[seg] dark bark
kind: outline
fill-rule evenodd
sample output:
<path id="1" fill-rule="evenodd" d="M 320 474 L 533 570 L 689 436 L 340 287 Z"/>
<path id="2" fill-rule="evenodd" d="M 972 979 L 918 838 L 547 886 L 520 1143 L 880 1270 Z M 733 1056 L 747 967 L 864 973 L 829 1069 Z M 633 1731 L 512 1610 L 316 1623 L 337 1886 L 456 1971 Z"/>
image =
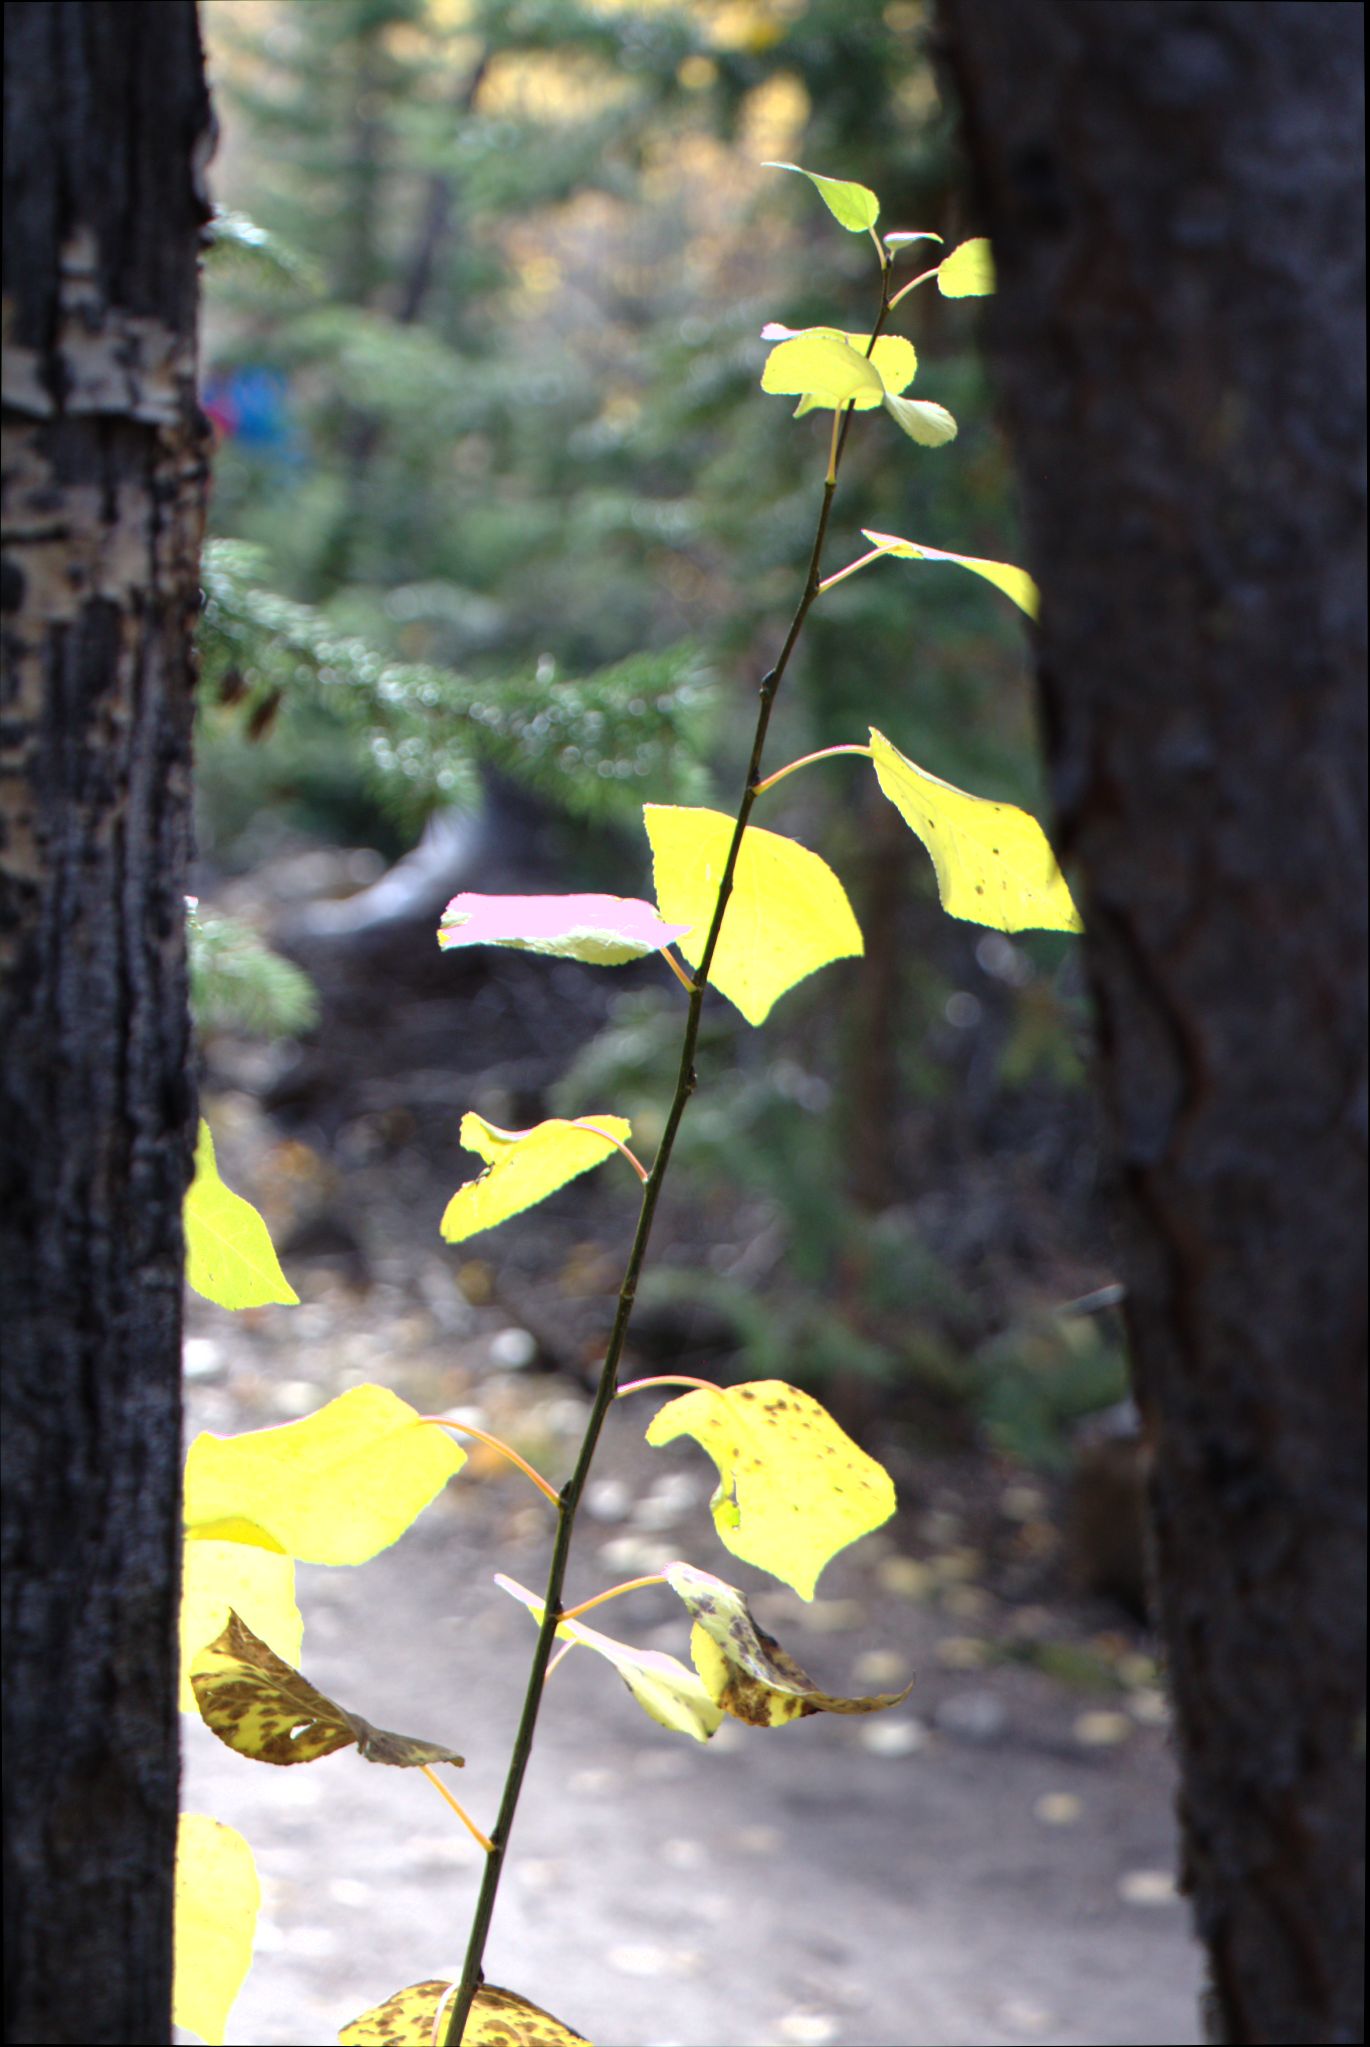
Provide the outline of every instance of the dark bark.
<path id="1" fill-rule="evenodd" d="M 1135 1377 L 1151 1447 L 1155 1562 L 1182 1777 L 1185 1874 L 1212 1963 L 1212 2028 L 1233 2042 L 1342 2042 L 1362 2038 L 1365 1574 L 1365 810 L 1363 13 L 1360 6 L 1284 0 L 943 0 L 942 22 L 1000 290 L 989 311 L 992 346 L 1022 484 L 1030 557 L 1044 589 L 1038 674 L 1061 854 L 1080 881 L 1102 1085 L 1118 1186 Z"/>
<path id="2" fill-rule="evenodd" d="M 194 621 L 207 449 L 195 395 L 197 239 L 207 213 L 198 184 L 210 126 L 193 0 L 6 0 L 4 79 L 3 723 L 0 727 L 0 1282 L 4 1288 L 3 1725 L 5 2040 L 20 2042 L 157 2042 L 170 2038 L 171 1918 L 177 1787 L 175 1616 L 179 1582 L 181 1203 L 191 1164 L 193 1108 L 184 950 Z"/>

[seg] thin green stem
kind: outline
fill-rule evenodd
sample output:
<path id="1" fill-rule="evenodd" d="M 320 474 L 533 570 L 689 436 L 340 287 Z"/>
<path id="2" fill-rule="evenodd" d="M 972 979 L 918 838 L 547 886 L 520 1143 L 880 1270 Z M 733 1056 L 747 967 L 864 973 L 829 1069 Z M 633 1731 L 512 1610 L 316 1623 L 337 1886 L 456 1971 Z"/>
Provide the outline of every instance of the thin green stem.
<path id="1" fill-rule="evenodd" d="M 870 758 L 872 750 L 869 746 L 854 744 L 841 744 L 820 750 L 802 757 L 773 772 L 757 785 L 754 793 L 759 796 L 767 792 L 791 774 L 806 766 L 826 759 L 844 755 L 856 755 Z"/>
<path id="2" fill-rule="evenodd" d="M 756 724 L 740 802 L 710 924 L 689 1000 L 675 1089 L 653 1166 L 645 1182 L 637 1223 L 597 1386 L 574 1469 L 559 1497 L 557 1526 L 544 1597 L 544 1607 L 500 1805 L 476 1902 L 460 1984 L 445 2035 L 445 2047 L 460 2047 L 472 2005 L 483 1978 L 483 1958 L 508 1846 L 533 1745 L 546 1674 L 553 1652 L 576 1517 L 605 1420 L 615 1397 L 617 1377 L 662 1187 L 681 1122 L 697 1081 L 694 1063 L 709 975 L 733 887 L 736 868 L 752 807 L 776 695 L 820 586 L 820 566 L 830 520 L 838 470 L 852 421 L 849 408 L 835 426 L 832 458 L 825 481 L 803 587 L 776 663 L 761 680 Z M 882 330 L 889 311 L 889 266 L 882 267 L 880 305 L 866 354 Z"/>

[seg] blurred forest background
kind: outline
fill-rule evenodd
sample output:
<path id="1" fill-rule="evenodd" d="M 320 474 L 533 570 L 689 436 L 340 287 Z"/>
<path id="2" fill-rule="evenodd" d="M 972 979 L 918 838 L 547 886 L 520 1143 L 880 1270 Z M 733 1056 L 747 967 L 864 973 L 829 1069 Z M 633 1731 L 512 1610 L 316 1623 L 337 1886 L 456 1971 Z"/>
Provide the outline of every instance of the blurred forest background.
<path id="1" fill-rule="evenodd" d="M 921 0 L 701 0 L 693 6 L 510 0 L 211 0 L 202 10 L 222 139 L 212 174 L 220 216 L 206 264 L 205 400 L 218 436 L 202 637 L 199 990 L 210 1090 L 234 1098 L 264 1099 L 281 1138 L 261 1198 L 294 1272 L 313 1253 L 362 1286 L 406 1234 L 438 1254 L 431 1185 L 469 1177 L 456 1126 L 466 1106 L 505 1122 L 609 1108 L 628 1114 L 649 1154 L 678 1056 L 680 990 L 655 963 L 605 975 L 569 964 L 439 957 L 432 932 L 445 890 L 525 885 L 651 894 L 642 801 L 736 802 L 758 685 L 801 587 L 828 431 L 760 393 L 764 322 L 866 324 L 878 289 L 869 241 L 841 233 L 808 186 L 760 167 L 774 157 L 872 185 L 886 226 L 972 234 Z M 923 1449 L 992 1450 L 998 1472 L 1067 1473 L 1127 1415 L 1083 1063 L 1083 987 L 1069 939 L 1001 936 L 943 918 L 928 861 L 855 762 L 835 761 L 786 782 L 763 821 L 823 850 L 850 892 L 868 951 L 793 991 L 761 1033 L 714 1006 L 661 1244 L 643 1288 L 639 1343 L 655 1364 L 807 1383 L 854 1424 L 878 1414 Z M 768 764 L 881 729 L 937 775 L 1043 813 L 1022 619 L 978 578 L 882 563 L 819 604 L 781 697 Z M 976 306 L 917 292 L 895 318 L 919 348 L 918 390 L 957 415 L 959 439 L 929 451 L 865 421 L 851 438 L 825 568 L 856 558 L 864 525 L 972 554 L 1021 559 L 1006 465 L 975 343 Z M 551 1205 L 547 1236 L 444 1259 L 471 1303 L 496 1302 L 552 1363 L 587 1369 L 619 1276 L 621 1218 L 597 1249 L 595 1194 Z M 1139 1598 L 1135 1554 L 1084 1561 L 1085 1582 Z M 411 889 L 365 891 L 428 833 Z M 308 976 L 253 950 L 253 930 Z"/>

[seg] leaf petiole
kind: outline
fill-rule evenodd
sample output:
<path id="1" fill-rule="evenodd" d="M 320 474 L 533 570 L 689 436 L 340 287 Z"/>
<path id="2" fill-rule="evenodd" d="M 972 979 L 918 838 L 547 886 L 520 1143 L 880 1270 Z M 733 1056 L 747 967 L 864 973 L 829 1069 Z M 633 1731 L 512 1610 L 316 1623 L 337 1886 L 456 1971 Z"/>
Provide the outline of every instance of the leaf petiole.
<path id="1" fill-rule="evenodd" d="M 487 1854 L 493 1852 L 493 1843 L 470 1817 L 430 1766 L 422 1765 L 422 1774 L 426 1776 L 473 1837 Z"/>
<path id="2" fill-rule="evenodd" d="M 616 1399 L 637 1391 L 660 1386 L 682 1387 L 719 1393 L 721 1389 L 715 1383 L 692 1377 L 668 1375 L 643 1378 L 618 1387 L 614 1395 Z"/>
<path id="3" fill-rule="evenodd" d="M 559 1617 L 560 1622 L 576 1619 L 596 1607 L 631 1591 L 667 1582 L 661 1573 L 656 1573 L 626 1581 L 595 1596 L 570 1609 L 563 1609 Z"/>
<path id="4" fill-rule="evenodd" d="M 888 308 L 891 312 L 900 301 L 919 285 L 937 276 L 940 263 L 908 282 L 890 298 Z"/>
<path id="5" fill-rule="evenodd" d="M 800 758 L 777 770 L 755 786 L 754 795 L 761 796 L 785 778 L 799 769 L 814 762 L 841 755 L 855 755 L 871 758 L 871 747 L 857 744 L 843 744 L 820 750 Z"/>
<path id="6" fill-rule="evenodd" d="M 519 1453 L 501 1439 L 475 1426 L 440 1415 L 419 1417 L 421 1422 L 451 1430 L 477 1439 L 501 1455 L 525 1473 L 555 1507 L 559 1504 L 557 1492 Z"/>
<path id="7" fill-rule="evenodd" d="M 577 1119 L 579 1126 L 600 1136 L 615 1146 L 624 1156 L 633 1167 L 641 1182 L 645 1184 L 649 1176 L 646 1170 L 629 1147 L 600 1126 L 587 1118 Z"/>
<path id="8" fill-rule="evenodd" d="M 670 947 L 660 948 L 660 955 L 687 993 L 693 995 L 695 991 L 695 984 L 680 965 Z"/>
<path id="9" fill-rule="evenodd" d="M 885 556 L 893 551 L 890 547 L 881 546 L 873 549 L 841 570 L 824 579 L 819 587 L 820 594 L 831 589 L 847 579 L 872 562 Z"/>

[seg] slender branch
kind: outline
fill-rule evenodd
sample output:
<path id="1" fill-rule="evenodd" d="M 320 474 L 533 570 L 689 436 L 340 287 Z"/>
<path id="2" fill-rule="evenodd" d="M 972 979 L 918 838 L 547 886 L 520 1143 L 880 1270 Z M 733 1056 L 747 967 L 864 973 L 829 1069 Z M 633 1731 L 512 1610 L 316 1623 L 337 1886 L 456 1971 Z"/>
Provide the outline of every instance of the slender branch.
<path id="1" fill-rule="evenodd" d="M 436 1415 L 419 1417 L 421 1422 L 451 1430 L 475 1438 L 504 1457 L 528 1476 L 554 1506 L 559 1506 L 559 1496 L 550 1484 L 516 1451 L 501 1439 L 475 1426 L 445 1417 Z"/>
<path id="2" fill-rule="evenodd" d="M 760 683 L 756 725 L 742 793 L 710 925 L 691 990 L 675 1090 L 653 1166 L 644 1185 L 640 1210 L 599 1379 L 575 1467 L 560 1496 L 557 1527 L 544 1598 L 544 1608 L 502 1796 L 476 1902 L 461 1980 L 445 2037 L 445 2047 L 460 2047 L 472 2005 L 483 1978 L 483 1958 L 507 1849 L 532 1748 L 548 1667 L 552 1657 L 575 1521 L 604 1422 L 615 1397 L 617 1377 L 661 1191 L 681 1121 L 697 1083 L 694 1064 L 709 973 L 733 887 L 736 868 L 752 807 L 775 698 L 819 588 L 821 559 L 831 516 L 837 473 L 853 417 L 849 407 L 839 418 L 802 591 L 776 662 Z M 881 269 L 880 305 L 867 348 L 868 355 L 888 316 L 890 265 Z"/>

